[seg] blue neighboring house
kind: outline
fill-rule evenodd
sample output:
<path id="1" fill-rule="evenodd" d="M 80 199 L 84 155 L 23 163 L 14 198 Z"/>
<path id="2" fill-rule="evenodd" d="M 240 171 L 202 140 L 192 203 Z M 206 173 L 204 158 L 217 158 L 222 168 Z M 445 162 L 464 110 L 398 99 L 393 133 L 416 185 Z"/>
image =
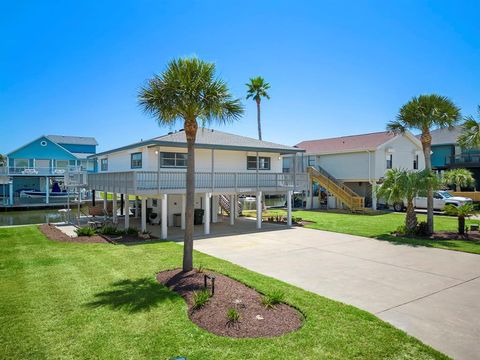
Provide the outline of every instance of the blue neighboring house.
<path id="1" fill-rule="evenodd" d="M 439 171 L 443 171 L 455 168 L 466 168 L 472 172 L 476 181 L 476 187 L 480 186 L 480 149 L 462 149 L 458 144 L 457 140 L 462 130 L 461 125 L 450 128 L 437 129 L 431 132 L 432 140 L 432 153 L 431 158 L 432 164 L 432 168 Z"/>
<path id="2" fill-rule="evenodd" d="M 65 171 L 79 170 L 91 172 L 96 171 L 96 161 L 87 157 L 96 153 L 97 141 L 92 137 L 63 136 L 59 135 L 44 135 L 7 154 L 7 163 L 1 168 L 0 193 L 7 205 L 13 205 L 14 199 L 18 197 L 22 191 L 29 190 L 44 192 L 50 192 L 54 183 L 62 184 Z M 49 203 L 49 196 L 45 196 L 42 202 Z"/>

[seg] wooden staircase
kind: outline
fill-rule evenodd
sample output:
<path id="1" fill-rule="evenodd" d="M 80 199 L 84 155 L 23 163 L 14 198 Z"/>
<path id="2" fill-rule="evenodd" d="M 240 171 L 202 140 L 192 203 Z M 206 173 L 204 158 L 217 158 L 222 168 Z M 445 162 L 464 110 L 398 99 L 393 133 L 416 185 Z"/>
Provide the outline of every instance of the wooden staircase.
<path id="1" fill-rule="evenodd" d="M 307 171 L 310 176 L 311 180 L 315 180 L 321 186 L 334 196 L 352 211 L 355 212 L 360 211 L 364 211 L 365 207 L 365 198 L 360 196 L 347 186 L 320 167 L 316 168 L 312 167 L 308 167 Z"/>
<path id="2" fill-rule="evenodd" d="M 230 215 L 230 200 L 229 196 L 223 195 L 219 195 L 219 203 L 222 210 L 228 215 Z M 237 216 L 241 214 L 243 209 L 243 206 L 241 202 L 239 201 L 238 200 L 235 208 L 237 213 Z"/>

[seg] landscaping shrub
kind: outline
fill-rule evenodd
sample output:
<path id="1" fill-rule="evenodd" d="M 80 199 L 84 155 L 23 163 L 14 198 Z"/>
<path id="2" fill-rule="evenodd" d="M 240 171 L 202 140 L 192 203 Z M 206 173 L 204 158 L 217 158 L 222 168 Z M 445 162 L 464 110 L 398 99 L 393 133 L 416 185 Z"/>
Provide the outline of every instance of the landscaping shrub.
<path id="1" fill-rule="evenodd" d="M 240 315 L 236 309 L 233 308 L 229 308 L 227 312 L 227 316 L 228 322 L 229 324 L 233 324 L 239 321 L 240 319 Z"/>
<path id="2" fill-rule="evenodd" d="M 94 229 L 90 227 L 81 227 L 75 230 L 75 231 L 78 236 L 86 236 L 91 237 L 89 236 L 94 236 L 96 233 Z"/>
<path id="3" fill-rule="evenodd" d="M 107 225 L 103 225 L 98 232 L 103 235 L 117 235 L 119 232 L 116 227 L 117 226 Z"/>
<path id="4" fill-rule="evenodd" d="M 207 289 L 206 289 L 196 292 L 193 293 L 193 303 L 194 301 L 193 307 L 194 309 L 198 309 L 204 306 L 208 301 L 210 297 L 210 295 Z"/>
<path id="5" fill-rule="evenodd" d="M 262 304 L 267 308 L 273 308 L 278 304 L 283 302 L 284 300 L 284 293 L 280 291 L 274 291 L 271 293 L 263 296 L 262 299 Z"/>
<path id="6" fill-rule="evenodd" d="M 418 223 L 416 228 L 415 231 L 415 235 L 420 236 L 428 236 L 429 232 L 428 230 L 428 226 L 427 222 L 421 222 L 419 223 Z"/>
<path id="7" fill-rule="evenodd" d="M 126 229 L 125 232 L 126 235 L 134 236 L 138 236 L 138 229 L 134 227 L 130 227 Z"/>

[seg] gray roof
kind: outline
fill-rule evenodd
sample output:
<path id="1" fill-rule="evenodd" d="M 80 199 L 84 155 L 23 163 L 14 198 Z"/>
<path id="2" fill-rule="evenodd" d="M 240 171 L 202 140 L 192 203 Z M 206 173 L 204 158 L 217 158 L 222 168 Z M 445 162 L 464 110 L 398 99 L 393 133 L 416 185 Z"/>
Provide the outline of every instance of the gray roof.
<path id="1" fill-rule="evenodd" d="M 65 144 L 86 145 L 98 145 L 98 144 L 95 138 L 91 137 L 66 136 L 58 135 L 46 135 L 47 138 L 52 141 L 58 144 Z"/>
<path id="2" fill-rule="evenodd" d="M 432 145 L 438 145 L 455 144 L 457 143 L 457 139 L 460 134 L 462 130 L 462 127 L 463 126 L 459 125 L 452 128 L 444 128 L 438 129 L 431 131 L 432 141 Z"/>
<path id="3" fill-rule="evenodd" d="M 195 148 L 221 149 L 228 150 L 259 151 L 272 152 L 287 153 L 304 152 L 304 150 L 294 147 L 256 139 L 206 128 L 199 128 L 197 134 Z M 90 157 L 103 155 L 114 152 L 142 146 L 161 146 L 186 147 L 186 139 L 185 132 L 182 130 L 158 137 L 119 148 L 99 153 Z"/>

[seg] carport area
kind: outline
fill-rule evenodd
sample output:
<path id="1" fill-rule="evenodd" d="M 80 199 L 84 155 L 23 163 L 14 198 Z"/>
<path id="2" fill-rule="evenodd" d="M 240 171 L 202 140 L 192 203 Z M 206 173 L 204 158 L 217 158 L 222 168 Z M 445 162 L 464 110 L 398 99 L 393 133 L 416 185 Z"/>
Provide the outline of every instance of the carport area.
<path id="1" fill-rule="evenodd" d="M 368 311 L 437 349 L 457 359 L 478 359 L 480 352 L 480 255 L 431 248 L 400 245 L 374 239 L 296 227 L 288 228 L 278 225 L 271 225 L 260 232 L 251 232 L 243 234 L 226 234 L 222 236 L 197 238 L 194 245 L 196 250 L 224 259 L 258 272 L 287 282 L 326 297 L 346 303 Z"/>

